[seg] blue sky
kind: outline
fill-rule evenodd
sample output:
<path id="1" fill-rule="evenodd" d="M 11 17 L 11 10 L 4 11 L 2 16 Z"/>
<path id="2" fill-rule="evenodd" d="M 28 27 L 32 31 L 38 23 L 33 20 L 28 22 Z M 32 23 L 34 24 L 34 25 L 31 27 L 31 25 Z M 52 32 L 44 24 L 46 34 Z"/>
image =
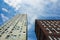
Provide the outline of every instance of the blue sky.
<path id="1" fill-rule="evenodd" d="M 48 19 L 52 20 L 50 19 L 59 20 L 60 18 L 60 0 L 0 0 L 0 25 L 1 25 L 6 22 L 6 21 L 10 19 L 15 15 L 19 13 L 22 14 L 27 14 L 28 22 L 28 40 L 36 40 L 35 31 L 34 33 L 35 23 L 35 19 Z"/>

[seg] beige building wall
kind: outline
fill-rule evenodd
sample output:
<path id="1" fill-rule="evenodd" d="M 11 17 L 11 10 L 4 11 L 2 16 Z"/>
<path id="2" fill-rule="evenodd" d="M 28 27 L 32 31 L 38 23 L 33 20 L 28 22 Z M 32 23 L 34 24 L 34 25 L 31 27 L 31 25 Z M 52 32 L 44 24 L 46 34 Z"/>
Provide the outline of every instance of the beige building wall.
<path id="1" fill-rule="evenodd" d="M 27 15 L 25 14 L 19 14 L 15 16 L 11 19 L 5 23 L 0 27 L 0 40 L 26 40 L 26 36 L 27 26 Z"/>

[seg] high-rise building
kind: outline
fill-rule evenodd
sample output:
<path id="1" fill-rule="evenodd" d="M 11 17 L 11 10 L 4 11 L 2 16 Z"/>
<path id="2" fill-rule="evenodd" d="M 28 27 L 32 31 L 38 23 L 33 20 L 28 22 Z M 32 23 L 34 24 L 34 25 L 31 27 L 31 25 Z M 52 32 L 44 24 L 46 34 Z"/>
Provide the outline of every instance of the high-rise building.
<path id="1" fill-rule="evenodd" d="M 38 40 L 60 40 L 60 20 L 36 20 L 35 25 L 35 31 L 37 39 Z"/>
<path id="2" fill-rule="evenodd" d="M 11 19 L 5 23 L 0 27 L 0 40 L 26 40 L 26 35 L 27 37 L 26 33 L 27 29 L 27 15 L 25 14 L 19 14 L 15 16 Z"/>

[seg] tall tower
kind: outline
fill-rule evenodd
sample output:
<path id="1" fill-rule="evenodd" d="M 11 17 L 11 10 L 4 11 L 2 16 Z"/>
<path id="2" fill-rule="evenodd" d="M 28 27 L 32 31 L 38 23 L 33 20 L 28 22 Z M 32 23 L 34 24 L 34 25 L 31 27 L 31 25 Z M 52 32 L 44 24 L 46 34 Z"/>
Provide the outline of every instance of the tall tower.
<path id="1" fill-rule="evenodd" d="M 60 40 L 60 20 L 43 20 L 39 19 L 41 20 L 36 20 L 35 23 L 35 31 L 37 39 L 38 40 Z"/>
<path id="2" fill-rule="evenodd" d="M 26 32 L 27 28 L 26 30 L 27 24 L 27 15 L 25 14 L 19 14 L 15 16 L 10 20 L 8 21 L 0 27 L 0 40 L 26 40 Z"/>

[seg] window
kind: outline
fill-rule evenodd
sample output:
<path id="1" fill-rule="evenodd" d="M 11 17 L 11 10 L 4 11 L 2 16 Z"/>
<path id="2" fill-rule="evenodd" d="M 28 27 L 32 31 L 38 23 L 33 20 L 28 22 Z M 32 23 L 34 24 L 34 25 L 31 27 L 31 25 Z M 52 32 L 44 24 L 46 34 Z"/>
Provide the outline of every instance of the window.
<path id="1" fill-rule="evenodd" d="M 9 27 L 8 26 L 8 28 L 9 28 Z"/>
<path id="2" fill-rule="evenodd" d="M 10 35 L 7 35 L 6 39 L 10 37 Z"/>
<path id="3" fill-rule="evenodd" d="M 1 38 L 1 34 L 0 36 Z"/>
<path id="4" fill-rule="evenodd" d="M 7 30 L 6 28 L 5 31 Z"/>
<path id="5" fill-rule="evenodd" d="M 25 33 L 25 32 L 26 31 L 22 32 Z"/>
<path id="6" fill-rule="evenodd" d="M 0 32 L 2 32 L 1 30 Z"/>
<path id="7" fill-rule="evenodd" d="M 21 31 L 20 30 L 20 32 L 21 32 Z"/>
<path id="8" fill-rule="evenodd" d="M 13 31 L 9 32 L 12 33 L 12 32 Z"/>
<path id="9" fill-rule="evenodd" d="M 18 35 L 21 36 L 21 34 Z"/>
<path id="10" fill-rule="evenodd" d="M 22 28 L 21 29 L 22 31 Z"/>
<path id="11" fill-rule="evenodd" d="M 13 36 L 16 37 L 16 35 Z"/>
<path id="12" fill-rule="evenodd" d="M 19 30 L 19 28 L 16 29 Z"/>
<path id="13" fill-rule="evenodd" d="M 2 34 L 4 33 L 3 31 Z"/>
<path id="14" fill-rule="evenodd" d="M 14 30 L 13 28 L 12 30 Z"/>
<path id="15" fill-rule="evenodd" d="M 1 30 L 1 29 L 0 28 L 0 30 Z"/>

